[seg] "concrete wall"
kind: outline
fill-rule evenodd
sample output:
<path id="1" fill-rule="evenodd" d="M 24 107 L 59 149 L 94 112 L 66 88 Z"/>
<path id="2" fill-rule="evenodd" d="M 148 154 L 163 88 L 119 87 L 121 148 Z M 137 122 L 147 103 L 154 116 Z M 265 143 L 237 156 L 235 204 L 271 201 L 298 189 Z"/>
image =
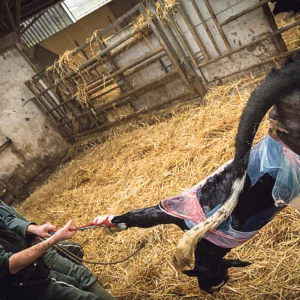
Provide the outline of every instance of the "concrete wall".
<path id="1" fill-rule="evenodd" d="M 271 41 L 266 40 L 265 42 L 245 49 L 237 53 L 209 65 L 202 69 L 205 76 L 208 81 L 212 80 L 219 76 L 222 77 L 246 67 L 248 67 L 276 54 L 276 49 L 274 45 Z M 254 37 L 258 36 L 270 30 L 270 25 L 268 20 L 261 7 L 249 13 L 222 27 L 230 45 L 234 49 L 246 44 L 252 41 Z M 222 22 L 259 2 L 259 0 L 215 0 L 210 2 L 211 5 L 219 22 Z M 218 57 L 218 55 L 190 1 L 181 1 L 180 2 L 184 8 L 204 45 L 207 52 L 210 58 Z M 201 0 L 195 0 L 222 54 L 229 52 L 214 22 L 204 4 Z M 201 55 L 198 57 L 200 50 L 196 43 L 194 38 L 179 13 L 175 15 L 181 31 L 185 37 L 199 63 L 201 62 Z"/>
<path id="2" fill-rule="evenodd" d="M 46 176 L 53 172 L 67 152 L 68 146 L 54 128 L 48 119 L 47 119 L 33 102 L 25 102 L 33 96 L 24 83 L 24 82 L 34 75 L 35 71 L 31 67 L 27 61 L 19 51 L 16 46 L 12 46 L 0 53 L 1 76 L 0 77 L 0 163 L 1 167 L 0 172 L 0 196 L 8 204 L 15 204 L 26 198 L 29 194 L 38 184 L 42 183 Z M 8 137 L 12 142 L 1 147 L 5 142 Z"/>
<path id="3" fill-rule="evenodd" d="M 113 14 L 116 19 L 121 17 L 123 15 L 140 2 L 142 1 L 140 0 L 125 0 L 127 1 L 121 0 L 115 0 L 111 2 L 107 4 L 107 5 Z M 130 17 L 126 19 L 120 24 L 121 27 L 125 27 L 126 26 L 134 20 Z"/>
<path id="4" fill-rule="evenodd" d="M 179 75 L 174 79 L 160 87 L 153 89 L 150 91 L 137 96 L 136 99 L 132 100 L 131 104 L 137 111 L 144 108 L 150 109 L 159 104 L 161 104 L 176 96 L 188 91 L 187 88 Z M 113 59 L 119 68 L 125 67 L 133 61 L 143 56 L 147 53 L 161 46 L 153 33 L 140 41 L 134 46 L 129 48 Z M 153 81 L 166 74 L 166 73 L 162 65 L 167 66 L 171 65 L 170 59 L 166 56 L 160 60 L 154 63 L 127 77 L 126 78 L 129 84 L 134 88 Z M 123 32 L 116 35 L 107 41 L 107 44 L 110 45 L 114 43 L 125 34 L 132 32 L 132 28 L 126 28 Z M 171 71 L 170 67 L 167 71 Z"/>
<path id="5" fill-rule="evenodd" d="M 231 73 L 253 65 L 262 61 L 276 54 L 276 49 L 270 40 L 245 49 L 206 66 L 201 69 L 208 82 L 214 80 L 220 77 L 227 76 Z M 225 33 L 232 49 L 237 48 L 252 41 L 253 37 L 258 36 L 270 29 L 270 24 L 261 7 L 232 22 L 223 27 Z M 187 92 L 187 87 L 179 76 L 162 87 L 157 88 L 136 97 L 131 103 L 136 110 L 139 110 L 146 107 L 151 108 L 156 105 L 185 92 Z M 161 46 L 153 33 L 142 39 L 132 47 L 129 47 L 113 59 L 120 69 L 134 60 Z M 164 66 L 171 66 L 171 61 L 165 56 L 164 58 L 126 78 L 133 88 L 140 86 L 160 77 L 165 75 Z M 251 6 L 259 0 L 215 0 L 210 2 L 218 20 L 222 22 L 231 16 L 235 15 Z M 179 2 L 188 15 L 193 25 L 204 45 L 211 59 L 218 56 L 218 55 L 190 1 L 180 0 Z M 215 24 L 202 0 L 196 0 L 198 6 L 205 20 L 214 39 L 219 47 L 221 54 L 225 54 L 228 50 Z M 183 35 L 190 47 L 195 58 L 201 63 L 200 50 L 191 32 L 178 11 L 174 15 L 180 31 Z M 121 32 L 117 33 L 106 41 L 107 45 L 112 45 L 129 33 L 133 32 L 133 28 L 127 27 Z M 122 48 L 128 41 L 116 48 L 116 50 Z M 201 77 L 199 70 L 195 68 L 195 72 Z"/>

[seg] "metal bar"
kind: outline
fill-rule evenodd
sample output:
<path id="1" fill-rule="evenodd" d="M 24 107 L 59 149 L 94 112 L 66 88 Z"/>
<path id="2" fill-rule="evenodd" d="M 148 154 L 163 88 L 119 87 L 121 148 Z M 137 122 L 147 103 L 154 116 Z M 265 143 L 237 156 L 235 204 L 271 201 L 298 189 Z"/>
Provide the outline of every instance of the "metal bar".
<path id="1" fill-rule="evenodd" d="M 117 82 L 118 81 L 114 78 L 110 78 L 106 80 L 105 80 L 101 78 L 100 80 L 102 80 L 102 83 L 98 83 L 100 84 L 98 85 L 92 89 L 88 91 L 88 94 L 89 96 L 94 94 L 103 89 L 105 89 L 111 85 Z"/>
<path id="2" fill-rule="evenodd" d="M 226 75 L 221 77 L 218 77 L 218 80 L 230 77 L 242 72 L 246 72 L 247 71 L 263 65 L 265 64 L 274 62 L 274 60 L 280 60 L 284 58 L 288 57 L 298 52 L 299 52 L 300 47 L 295 49 L 294 49 L 284 53 L 282 53 L 276 56 L 274 56 L 263 61 L 245 68 Z M 208 83 L 214 82 L 216 80 L 213 80 Z"/>
<path id="3" fill-rule="evenodd" d="M 237 19 L 254 10 L 262 6 L 270 1 L 271 0 L 261 0 L 261 1 L 236 14 L 236 15 L 230 17 L 224 21 L 220 23 L 221 28 L 222 27 L 231 22 Z"/>
<path id="4" fill-rule="evenodd" d="M 111 25 L 113 22 L 108 14 L 108 18 Z M 119 32 L 115 26 L 114 28 L 117 34 Z"/>
<path id="5" fill-rule="evenodd" d="M 200 68 L 215 62 L 231 55 L 244 49 L 248 47 L 256 44 L 268 38 L 266 37 L 268 36 L 262 36 L 262 37 L 249 43 L 234 49 L 233 50 L 222 55 L 209 60 L 209 61 L 199 64 L 198 67 Z"/>
<path id="6" fill-rule="evenodd" d="M 46 103 L 39 98 L 35 97 L 32 98 L 26 101 L 26 104 L 29 101 L 34 100 L 36 104 L 43 113 L 47 116 L 47 113 L 49 105 L 50 104 Z M 56 118 L 51 117 L 51 121 L 55 121 L 53 123 L 56 128 L 66 137 L 66 131 L 63 130 L 58 128 L 57 123 L 55 119 Z M 35 92 L 32 87 L 32 86 L 29 82 L 25 82 L 25 83 L 29 89 L 34 95 L 35 93 Z M 76 134 L 73 130 L 72 131 Z M 68 132 L 67 134 L 69 134 Z"/>
<path id="7" fill-rule="evenodd" d="M 83 50 L 81 51 L 87 61 L 89 58 L 87 54 L 86 54 L 85 50 Z M 78 47 L 79 47 L 79 43 L 75 40 L 74 39 L 75 46 Z M 99 75 L 97 76 L 100 76 L 100 74 L 97 69 L 98 68 L 95 68 L 95 72 Z"/>
<path id="8" fill-rule="evenodd" d="M 131 32 L 113 44 L 102 50 L 94 57 L 90 59 L 78 67 L 78 71 L 80 71 L 98 61 L 98 59 L 106 54 L 114 48 L 121 44 L 135 35 L 140 32 L 149 25 L 146 23 L 140 27 L 133 32 Z M 77 73 L 73 71 L 67 75 L 62 78 L 61 78 L 56 81 L 59 83 L 75 75 Z M 49 87 L 43 91 L 43 93 L 47 92 L 49 90 L 54 87 L 55 87 L 56 84 L 54 84 Z M 35 77 L 35 81 L 38 80 L 39 77 Z"/>
<path id="9" fill-rule="evenodd" d="M 194 58 L 194 55 L 192 54 L 192 50 L 189 44 L 187 43 L 182 34 L 179 30 L 178 28 L 178 24 L 175 24 L 175 22 L 172 16 L 167 11 L 166 15 L 174 32 L 176 37 L 180 42 L 183 46 L 185 51 L 187 52 L 189 59 L 191 59 L 192 63 L 193 63 L 194 67 L 198 69 L 197 63 Z M 158 1 L 162 6 L 163 4 L 161 0 Z"/>
<path id="10" fill-rule="evenodd" d="M 276 48 L 278 53 L 286 52 L 288 50 L 284 41 L 281 35 L 272 35 L 273 39 L 272 40 Z M 276 31 L 278 28 L 273 15 L 269 8 L 268 4 L 266 4 L 262 6 L 263 11 L 268 20 L 269 23 L 272 30 L 272 31 Z"/>
<path id="11" fill-rule="evenodd" d="M 195 0 L 190 0 L 194 8 L 196 13 L 198 16 L 212 43 L 214 47 L 218 54 L 219 55 L 221 55 L 222 54 L 208 26 Z"/>
<path id="12" fill-rule="evenodd" d="M 207 80 L 203 73 L 201 69 L 198 68 L 198 65 L 195 59 L 190 46 L 187 42 L 184 37 L 184 35 L 182 35 L 178 28 L 178 24 L 176 24 L 172 16 L 168 13 L 167 14 L 168 20 L 176 34 L 177 39 L 180 41 L 188 55 L 188 58 L 191 60 L 194 67 L 195 68 L 199 70 L 205 82 L 207 83 Z M 159 1 L 162 5 L 162 1 L 160 0 Z M 193 75 L 197 76 L 196 74 Z"/>
<path id="13" fill-rule="evenodd" d="M 119 24 L 130 15 L 138 10 L 139 10 L 142 5 L 143 4 L 139 3 L 131 9 L 126 13 L 112 23 L 104 29 L 97 32 L 97 36 L 100 37 L 107 33 Z M 72 55 L 75 55 L 88 46 L 94 41 L 94 36 L 91 40 L 83 44 L 79 47 L 73 51 Z"/>
<path id="14" fill-rule="evenodd" d="M 178 1 L 177 3 L 177 7 L 180 13 L 180 14 L 185 22 L 194 38 L 196 43 L 201 51 L 205 59 L 207 60 L 209 59 L 209 55 L 207 52 L 194 27 L 191 23 L 187 14 L 182 7 Z"/>
<path id="15" fill-rule="evenodd" d="M 124 73 L 124 77 L 127 77 L 132 75 L 133 74 L 146 67 L 165 56 L 166 56 L 166 53 L 160 53 L 160 54 L 151 58 L 144 62 L 144 64 L 140 64 L 138 65 L 134 64 L 134 66 L 127 66 L 116 72 L 115 73 L 119 73 L 119 71 L 123 71 L 121 72 Z M 96 86 L 94 89 L 89 91 L 90 96 L 91 95 L 94 94 L 102 89 L 103 85 L 104 85 L 108 82 L 106 81 L 100 84 L 100 86 Z M 114 88 L 110 90 L 100 94 L 101 95 L 97 95 L 97 97 L 103 96 L 105 94 L 115 89 L 116 88 Z M 114 73 L 110 75 L 111 76 L 115 76 L 119 74 L 114 75 Z M 110 78 L 108 81 L 113 79 L 114 78 Z M 104 79 L 100 79 L 101 81 Z M 118 88 L 119 86 L 115 87 Z"/>
<path id="16" fill-rule="evenodd" d="M 166 82 L 170 80 L 170 78 L 176 75 L 177 71 L 174 70 L 162 76 L 155 80 L 151 81 L 151 82 L 136 88 L 106 103 L 94 108 L 95 113 L 101 113 L 105 110 L 124 104 L 129 101 L 129 97 L 134 94 L 137 93 L 148 91 L 158 87 L 165 84 Z M 73 120 L 76 120 L 89 114 L 90 113 L 87 112 L 74 116 Z M 72 121 L 68 121 L 61 124 L 58 126 L 60 127 Z"/>
<path id="17" fill-rule="evenodd" d="M 86 131 L 68 139 L 68 141 L 71 141 L 75 139 L 98 132 L 98 131 L 106 129 L 110 127 L 115 126 L 126 121 L 135 117 L 142 114 L 147 113 L 151 111 L 157 110 L 181 98 L 183 98 L 191 95 L 187 92 L 185 92 L 177 96 L 173 97 L 166 101 L 150 108 L 144 108 L 136 112 L 130 114 L 126 116 L 119 118 L 119 119 L 109 123 L 106 123 L 102 125 L 98 128 Z"/>
<path id="18" fill-rule="evenodd" d="M 136 66 L 131 68 L 127 71 L 124 72 L 124 76 L 127 77 L 146 67 L 155 62 L 158 60 L 160 61 L 163 57 L 167 56 L 168 55 L 164 52 L 159 54 L 158 55 L 151 58 L 144 62 L 144 64 L 140 64 Z M 166 66 L 165 69 L 164 67 L 165 73 L 170 73 L 166 70 Z"/>
<path id="19" fill-rule="evenodd" d="M 117 71 L 119 68 L 116 62 L 114 61 L 109 52 L 106 55 L 107 58 L 109 63 L 111 64 L 113 71 Z M 132 89 L 132 87 L 130 83 L 128 81 L 122 74 L 123 73 L 119 73 L 119 76 L 124 83 L 125 83 L 125 87 L 126 87 L 125 91 Z M 103 37 L 99 37 L 100 41 L 99 43 L 98 41 L 99 49 L 105 49 L 106 47 L 106 45 L 102 38 Z M 121 87 L 121 91 L 124 92 L 122 88 Z"/>
<path id="20" fill-rule="evenodd" d="M 163 51 L 163 47 L 160 47 L 156 49 L 133 61 L 133 62 L 124 67 L 113 73 L 108 75 L 109 78 L 113 78 L 119 75 L 120 74 L 122 74 L 129 69 L 141 63 L 146 60 Z M 104 80 L 105 79 L 101 78 L 100 79 L 90 85 L 88 88 L 92 90 L 94 88 L 98 86 L 98 84 L 102 84 Z"/>
<path id="21" fill-rule="evenodd" d="M 26 103 L 24 105 L 30 101 L 35 100 L 39 107 L 46 116 L 47 114 L 47 110 L 48 112 L 49 105 L 48 103 L 43 101 L 40 97 L 33 97 L 26 101 Z M 35 96 L 36 92 L 33 88 L 31 84 L 26 82 L 27 83 L 25 83 L 28 87 Z"/>
<path id="22" fill-rule="evenodd" d="M 99 98 L 103 97 L 102 96 L 111 92 L 114 90 L 118 89 L 119 87 L 119 85 L 115 84 L 115 86 L 110 89 L 106 89 L 105 87 L 105 91 L 104 91 L 99 94 L 98 93 L 96 98 L 95 96 L 94 99 Z"/>
<path id="23" fill-rule="evenodd" d="M 170 48 L 162 36 L 158 28 L 155 24 L 152 19 L 148 22 L 151 28 L 154 33 L 160 44 L 164 49 L 173 65 L 173 66 L 177 71 L 183 80 L 186 85 L 192 93 L 194 92 L 193 89 L 190 84 L 182 70 L 179 65 L 177 60 L 175 59 L 171 49 Z M 147 17 L 147 13 L 145 8 L 142 6 L 140 9 L 141 13 L 143 14 L 145 18 Z"/>
<path id="24" fill-rule="evenodd" d="M 174 70 L 154 80 L 149 83 L 140 86 L 116 98 L 109 101 L 104 104 L 95 107 L 95 111 L 102 111 L 113 106 L 114 106 L 123 99 L 128 97 L 136 93 L 140 93 L 141 91 L 146 92 L 148 91 L 164 84 L 170 80 L 170 78 L 175 76 L 177 72 Z M 94 97 L 97 98 L 97 97 L 98 96 Z"/>
<path id="25" fill-rule="evenodd" d="M 49 110 L 54 106 L 52 105 L 57 105 L 56 101 L 47 93 L 40 98 L 40 100 L 41 100 L 46 104 L 48 105 L 46 114 L 48 114 Z M 55 121 L 60 121 L 60 120 L 65 118 L 66 117 L 63 111 L 59 110 L 55 111 L 57 112 L 53 112 L 52 111 L 51 116 Z M 35 87 L 40 92 L 43 87 L 40 83 L 37 83 Z M 43 97 L 44 98 L 44 102 L 43 100 Z M 67 118 L 68 120 L 68 117 Z"/>
<path id="26" fill-rule="evenodd" d="M 51 117 L 55 122 L 57 128 L 59 128 L 59 126 L 57 126 L 58 123 L 65 122 L 65 120 L 69 120 L 72 121 L 68 116 L 63 110 L 62 108 L 61 108 L 56 111 L 51 111 L 51 108 L 55 105 L 57 105 L 57 103 L 52 97 L 49 93 L 42 95 L 42 97 L 46 100 L 42 102 L 46 104 L 47 104 L 48 107 L 45 114 L 51 116 Z M 63 130 L 68 134 L 70 130 L 75 133 L 74 129 L 72 125 L 68 123 L 66 126 L 68 128 L 61 129 Z M 37 84 L 36 87 L 39 90 L 44 87 L 40 84 Z M 39 99 L 42 100 L 42 98 Z M 49 108 L 50 106 L 50 110 Z"/>
<path id="27" fill-rule="evenodd" d="M 229 52 L 232 49 L 228 40 L 214 12 L 208 0 L 203 0 L 204 4 L 205 2 L 206 7 L 208 10 L 216 26 L 217 27 L 220 34 L 224 42 L 226 47 L 228 50 Z"/>
<path id="28" fill-rule="evenodd" d="M 221 59 L 229 56 L 244 49 L 248 47 L 256 44 L 266 39 L 270 36 L 275 36 L 284 32 L 299 25 L 300 25 L 300 20 L 299 20 L 295 22 L 272 32 L 268 32 L 264 33 L 261 37 L 249 43 L 234 49 L 231 51 L 220 56 L 214 58 L 208 61 L 198 65 L 199 68 L 203 67 L 207 65 L 217 61 Z"/>
<path id="29" fill-rule="evenodd" d="M 124 16 L 126 16 L 126 15 L 136 11 L 143 7 L 142 3 L 140 3 L 134 7 L 124 15 L 118 19 L 110 25 L 96 34 L 99 36 L 101 36 L 108 32 L 111 28 L 110 28 L 113 24 L 117 23 L 118 24 L 122 22 Z M 89 41 L 83 44 L 79 47 L 74 50 L 71 54 L 73 56 L 77 54 L 83 49 L 90 45 L 91 42 L 93 41 L 94 37 Z M 133 36 L 137 33 L 138 33 L 145 28 L 147 24 L 144 24 L 141 29 L 136 29 L 132 36 Z M 55 21 L 49 12 L 47 10 L 46 14 L 47 13 L 53 21 L 55 23 L 56 23 Z M 39 78 L 40 77 L 36 77 L 35 80 L 38 80 Z M 120 20 L 121 20 L 119 23 L 117 22 Z M 72 77 L 74 75 L 73 73 Z"/>
<path id="30" fill-rule="evenodd" d="M 180 61 L 183 65 L 185 70 L 187 73 L 186 75 L 189 80 L 189 82 L 192 82 L 193 89 L 196 94 L 197 92 L 199 96 L 203 96 L 207 93 L 206 92 L 203 86 L 200 81 L 200 79 L 197 75 L 195 71 L 190 64 L 190 63 L 186 58 L 185 54 L 182 49 L 180 44 L 177 39 L 178 39 L 174 33 L 171 29 L 170 24 L 167 24 L 170 26 L 163 26 L 163 25 L 160 20 L 159 23 L 161 26 L 160 25 L 160 29 L 164 34 L 174 50 Z M 152 6 L 152 10 L 156 9 L 155 8 L 155 5 L 154 0 L 150 0 L 149 5 Z M 168 19 L 172 17 L 167 13 L 167 15 Z M 159 0 L 159 4 L 163 5 L 162 1 Z M 170 22 L 172 24 L 171 19 Z"/>

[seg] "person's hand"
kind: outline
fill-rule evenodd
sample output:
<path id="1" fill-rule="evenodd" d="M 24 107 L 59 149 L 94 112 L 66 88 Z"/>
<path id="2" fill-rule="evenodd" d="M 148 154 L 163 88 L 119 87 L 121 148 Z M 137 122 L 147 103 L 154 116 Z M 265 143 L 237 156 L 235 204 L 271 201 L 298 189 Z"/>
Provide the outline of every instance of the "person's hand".
<path id="1" fill-rule="evenodd" d="M 102 216 L 98 216 L 94 218 L 93 223 L 96 225 L 104 225 L 108 227 L 114 226 L 117 225 L 111 222 L 111 221 L 114 216 L 112 215 L 104 215 Z"/>
<path id="2" fill-rule="evenodd" d="M 67 240 L 72 238 L 76 232 L 77 231 L 71 231 L 69 230 L 71 226 L 72 222 L 72 220 L 69 220 L 64 227 L 63 227 L 56 231 L 56 233 L 51 237 L 55 238 L 56 243 L 60 241 Z"/>
<path id="3" fill-rule="evenodd" d="M 56 226 L 55 226 L 50 223 L 45 223 L 47 224 L 39 225 L 31 224 L 27 227 L 27 231 L 28 233 L 32 233 L 40 237 L 47 238 L 51 236 L 49 233 L 51 231 L 56 231 Z"/>

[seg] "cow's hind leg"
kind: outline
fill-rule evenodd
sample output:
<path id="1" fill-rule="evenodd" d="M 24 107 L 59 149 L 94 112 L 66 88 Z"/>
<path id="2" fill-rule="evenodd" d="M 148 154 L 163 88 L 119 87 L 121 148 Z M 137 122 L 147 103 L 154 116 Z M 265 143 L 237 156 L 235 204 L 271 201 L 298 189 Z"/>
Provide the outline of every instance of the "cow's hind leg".
<path id="1" fill-rule="evenodd" d="M 230 196 L 219 209 L 210 217 L 203 222 L 197 225 L 190 230 L 184 233 L 183 237 L 179 241 L 173 257 L 173 263 L 176 270 L 181 271 L 191 263 L 192 257 L 194 249 L 197 243 L 208 231 L 217 227 L 222 223 L 229 217 L 236 206 L 240 192 L 242 191 L 246 175 L 245 173 L 242 179 L 236 179 L 232 186 L 232 191 Z"/>

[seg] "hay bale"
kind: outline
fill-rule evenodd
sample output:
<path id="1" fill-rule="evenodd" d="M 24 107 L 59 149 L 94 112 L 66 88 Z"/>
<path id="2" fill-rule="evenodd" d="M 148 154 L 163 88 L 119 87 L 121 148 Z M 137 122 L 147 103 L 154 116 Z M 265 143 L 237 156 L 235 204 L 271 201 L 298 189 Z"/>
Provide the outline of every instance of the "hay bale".
<path id="1" fill-rule="evenodd" d="M 259 82 L 261 78 L 247 78 L 211 90 L 206 97 L 206 106 L 186 104 L 147 116 L 97 135 L 98 139 L 106 141 L 90 148 L 56 172 L 46 183 L 21 204 L 18 210 L 28 218 L 39 223 L 51 222 L 60 227 L 72 218 L 74 226 L 90 223 L 96 215 L 107 214 L 120 214 L 132 209 L 150 206 L 156 204 L 162 199 L 179 193 L 197 183 L 233 156 L 234 139 L 240 114 L 252 90 Z M 171 263 L 172 253 L 182 232 L 174 225 L 162 225 L 154 228 L 144 229 L 133 228 L 112 236 L 104 236 L 101 229 L 77 233 L 73 238 L 84 246 L 86 260 L 109 262 L 123 259 L 137 249 L 141 241 L 146 241 L 146 247 L 135 256 L 121 264 L 105 266 L 97 265 L 88 265 L 104 286 L 118 299 L 212 299 L 213 297 L 199 290 L 196 280 L 177 273 Z M 242 246 L 232 251 L 229 256 L 252 262 L 251 266 L 240 269 L 230 269 L 230 281 L 216 294 L 214 299 L 295 299 L 300 296 L 299 259 L 299 215 L 294 209 L 288 209 L 279 215 L 254 238 Z M 256 140 L 264 136 L 268 125 L 266 119 L 261 125 Z"/>

